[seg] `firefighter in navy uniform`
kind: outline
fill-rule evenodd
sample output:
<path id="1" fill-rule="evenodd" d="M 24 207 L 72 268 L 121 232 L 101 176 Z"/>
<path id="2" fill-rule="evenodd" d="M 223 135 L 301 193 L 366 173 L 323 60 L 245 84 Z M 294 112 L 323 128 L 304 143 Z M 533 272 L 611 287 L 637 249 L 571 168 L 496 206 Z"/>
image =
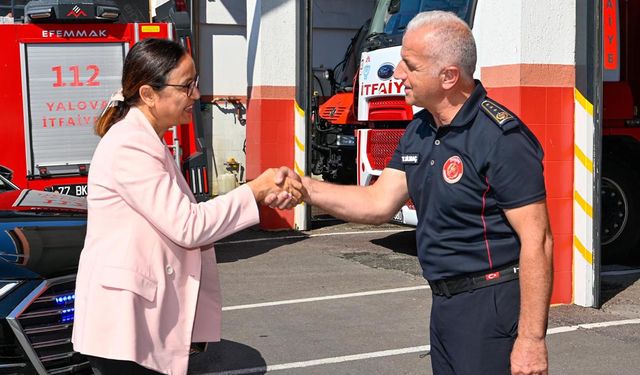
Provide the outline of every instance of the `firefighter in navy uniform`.
<path id="1" fill-rule="evenodd" d="M 304 199 L 345 220 L 368 223 L 387 222 L 410 197 L 413 201 L 418 213 L 417 237 L 418 257 L 433 294 L 430 329 L 431 359 L 434 374 L 546 374 L 548 366 L 545 338 L 552 281 L 552 241 L 546 208 L 541 146 L 526 126 L 503 106 L 488 98 L 481 83 L 473 79 L 476 62 L 475 42 L 468 26 L 453 14 L 436 11 L 418 14 L 407 27 L 401 50 L 402 59 L 395 72 L 395 77 L 403 81 L 407 102 L 424 108 L 409 125 L 391 160 L 375 184 L 366 187 L 333 185 L 303 177 Z"/>
<path id="2" fill-rule="evenodd" d="M 432 115 L 426 110 L 421 111 L 410 125 L 387 167 L 405 172 L 408 190 L 418 212 L 417 245 L 424 277 L 429 281 L 433 295 L 433 307 L 431 317 L 431 356 L 435 373 L 470 374 L 500 374 L 509 372 L 508 361 L 490 360 L 492 353 L 500 352 L 503 358 L 509 357 L 518 330 L 520 291 L 518 282 L 520 246 L 519 237 L 502 211 L 545 200 L 545 190 L 542 172 L 542 149 L 537 140 L 517 118 L 497 103 L 486 97 L 486 91 L 479 81 L 474 90 L 450 124 L 437 126 Z M 477 359 L 456 363 L 454 357 L 476 355 Z"/>

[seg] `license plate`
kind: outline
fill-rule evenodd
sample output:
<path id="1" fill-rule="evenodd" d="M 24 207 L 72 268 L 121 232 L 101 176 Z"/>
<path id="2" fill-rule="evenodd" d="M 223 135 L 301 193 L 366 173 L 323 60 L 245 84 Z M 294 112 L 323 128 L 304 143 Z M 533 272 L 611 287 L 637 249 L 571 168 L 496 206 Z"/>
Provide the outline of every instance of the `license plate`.
<path id="1" fill-rule="evenodd" d="M 53 185 L 45 190 L 55 192 L 62 194 L 83 197 L 87 195 L 87 184 L 68 184 L 66 185 Z"/>
<path id="2" fill-rule="evenodd" d="M 402 223 L 403 221 L 403 214 L 401 209 L 392 219 L 392 221 L 398 222 Z"/>

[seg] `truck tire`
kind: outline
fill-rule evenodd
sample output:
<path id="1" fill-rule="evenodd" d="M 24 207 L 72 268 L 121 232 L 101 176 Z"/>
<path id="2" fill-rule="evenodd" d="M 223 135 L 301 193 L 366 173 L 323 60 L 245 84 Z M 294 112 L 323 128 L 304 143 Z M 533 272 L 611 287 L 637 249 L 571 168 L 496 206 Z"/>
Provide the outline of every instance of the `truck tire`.
<path id="1" fill-rule="evenodd" d="M 603 264 L 621 263 L 628 264 L 637 262 L 640 257 L 640 251 L 636 248 L 640 242 L 640 197 L 638 192 L 640 188 L 640 177 L 634 168 L 616 158 L 612 158 L 603 162 L 601 186 L 602 212 L 601 230 L 602 260 Z"/>

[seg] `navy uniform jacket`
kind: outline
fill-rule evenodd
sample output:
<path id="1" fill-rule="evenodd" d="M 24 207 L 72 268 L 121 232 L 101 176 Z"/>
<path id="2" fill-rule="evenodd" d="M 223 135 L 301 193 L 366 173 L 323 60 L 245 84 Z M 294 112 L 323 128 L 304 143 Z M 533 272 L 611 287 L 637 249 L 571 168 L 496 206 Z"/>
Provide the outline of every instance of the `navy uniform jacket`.
<path id="1" fill-rule="evenodd" d="M 520 248 L 519 238 L 505 216 L 503 209 L 520 207 L 544 199 L 546 195 L 544 182 L 542 161 L 543 155 L 542 147 L 528 128 L 514 115 L 486 96 L 486 90 L 477 80 L 475 89 L 449 125 L 437 128 L 431 114 L 425 110 L 418 113 L 408 127 L 387 167 L 400 170 L 406 173 L 409 194 L 417 209 L 418 221 L 416 233 L 419 258 L 425 278 L 431 281 L 495 269 L 518 261 Z"/>

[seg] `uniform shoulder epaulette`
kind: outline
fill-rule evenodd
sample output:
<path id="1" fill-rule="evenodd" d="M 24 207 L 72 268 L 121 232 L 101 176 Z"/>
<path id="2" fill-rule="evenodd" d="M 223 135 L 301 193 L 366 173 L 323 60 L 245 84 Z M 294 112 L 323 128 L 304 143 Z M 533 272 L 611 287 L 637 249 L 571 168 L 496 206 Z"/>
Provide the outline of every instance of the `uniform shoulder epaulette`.
<path id="1" fill-rule="evenodd" d="M 494 101 L 488 98 L 486 98 L 481 104 L 482 110 L 504 131 L 509 130 L 518 126 L 518 122 L 514 116 L 500 105 Z"/>

